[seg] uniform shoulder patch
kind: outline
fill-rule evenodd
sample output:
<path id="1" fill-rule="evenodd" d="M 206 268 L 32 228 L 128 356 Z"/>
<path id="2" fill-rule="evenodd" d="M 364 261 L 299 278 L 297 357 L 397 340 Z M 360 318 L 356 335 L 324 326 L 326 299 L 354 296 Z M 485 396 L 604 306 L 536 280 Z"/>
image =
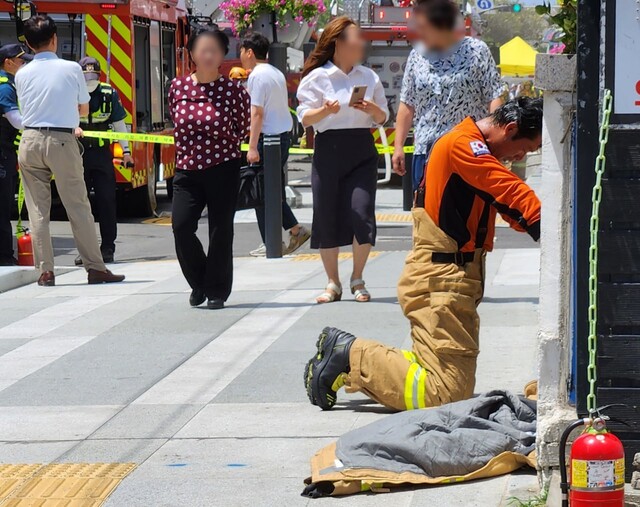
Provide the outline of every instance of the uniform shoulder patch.
<path id="1" fill-rule="evenodd" d="M 472 151 L 475 156 L 486 155 L 491 153 L 487 146 L 484 142 L 475 140 L 477 141 L 472 141 L 469 143 Z"/>

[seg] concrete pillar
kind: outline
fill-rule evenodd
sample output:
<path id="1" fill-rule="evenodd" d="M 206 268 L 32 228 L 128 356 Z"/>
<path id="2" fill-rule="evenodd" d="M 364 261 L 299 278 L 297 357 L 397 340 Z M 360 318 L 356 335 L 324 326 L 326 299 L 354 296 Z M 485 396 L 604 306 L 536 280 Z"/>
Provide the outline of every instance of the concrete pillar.
<path id="1" fill-rule="evenodd" d="M 568 402 L 568 388 L 570 380 L 571 352 L 571 310 L 570 297 L 572 274 L 572 175 L 573 171 L 571 147 L 572 135 L 572 113 L 575 109 L 576 58 L 565 55 L 545 55 L 537 55 L 535 85 L 544 91 L 544 117 L 541 168 L 542 177 L 539 195 L 542 202 L 540 287 L 539 313 L 538 376 L 539 387 L 537 445 L 539 463 L 543 473 L 543 479 L 547 480 L 549 468 L 559 465 L 558 443 L 561 432 L 568 423 L 577 418 L 575 410 Z"/>

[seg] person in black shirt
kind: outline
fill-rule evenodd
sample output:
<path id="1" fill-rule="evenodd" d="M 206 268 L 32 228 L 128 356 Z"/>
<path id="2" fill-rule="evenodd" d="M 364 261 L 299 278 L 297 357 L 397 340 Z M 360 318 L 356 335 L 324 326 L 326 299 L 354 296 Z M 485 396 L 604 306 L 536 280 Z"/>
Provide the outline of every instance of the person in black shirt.
<path id="1" fill-rule="evenodd" d="M 84 174 L 88 192 L 93 189 L 97 214 L 100 227 L 101 243 L 100 249 L 105 263 L 114 262 L 115 242 L 117 234 L 116 197 L 116 183 L 110 142 L 100 139 L 80 137 L 84 150 L 83 154 Z M 78 62 L 82 68 L 90 95 L 89 116 L 81 119 L 80 129 L 90 131 L 106 131 L 112 129 L 117 132 L 127 132 L 125 121 L 127 114 L 118 96 L 117 91 L 108 84 L 100 82 L 100 66 L 98 61 L 91 57 L 85 57 Z M 120 140 L 124 153 L 123 162 L 124 166 L 134 166 L 128 143 Z M 75 261 L 76 265 L 82 265 L 82 260 L 79 255 Z"/>
<path id="2" fill-rule="evenodd" d="M 32 55 L 26 53 L 24 47 L 18 44 L 11 44 L 0 47 L 0 266 L 16 265 L 17 261 L 14 256 L 12 227 L 10 222 L 12 209 L 15 201 L 15 196 L 17 173 L 17 165 L 16 140 L 22 127 L 22 121 L 19 109 L 14 81 L 15 74 L 24 63 L 32 59 Z"/>

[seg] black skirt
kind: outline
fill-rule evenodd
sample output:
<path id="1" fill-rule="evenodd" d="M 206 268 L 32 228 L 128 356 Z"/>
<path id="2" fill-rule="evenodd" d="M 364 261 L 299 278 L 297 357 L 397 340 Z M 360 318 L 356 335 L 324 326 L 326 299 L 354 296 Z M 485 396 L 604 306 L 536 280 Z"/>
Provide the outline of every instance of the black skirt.
<path id="1" fill-rule="evenodd" d="M 354 237 L 361 244 L 375 244 L 376 233 L 375 210 L 375 198 L 377 182 L 377 169 L 378 155 L 370 129 L 341 129 L 325 131 L 316 135 L 312 169 L 313 217 L 311 248 L 333 248 L 353 244 Z"/>

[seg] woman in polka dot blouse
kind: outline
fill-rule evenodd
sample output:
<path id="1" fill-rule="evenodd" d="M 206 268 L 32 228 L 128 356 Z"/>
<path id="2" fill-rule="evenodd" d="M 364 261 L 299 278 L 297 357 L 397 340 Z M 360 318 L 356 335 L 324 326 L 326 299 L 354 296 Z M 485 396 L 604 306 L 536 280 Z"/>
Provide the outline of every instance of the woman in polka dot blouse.
<path id="1" fill-rule="evenodd" d="M 177 255 L 183 273 L 192 289 L 190 304 L 196 307 L 208 299 L 208 308 L 221 309 L 231 292 L 233 276 L 232 246 L 233 242 L 233 225 L 239 182 L 241 159 L 240 144 L 248 133 L 250 113 L 250 97 L 243 87 L 221 75 L 218 70 L 229 48 L 228 36 L 216 29 L 208 28 L 194 34 L 186 45 L 197 70 L 192 75 L 174 78 L 169 93 L 169 102 L 173 121 L 175 125 L 176 173 L 174 180 L 172 223 Z M 199 220 L 205 205 L 208 209 L 209 247 L 206 253 L 196 234 Z"/>

